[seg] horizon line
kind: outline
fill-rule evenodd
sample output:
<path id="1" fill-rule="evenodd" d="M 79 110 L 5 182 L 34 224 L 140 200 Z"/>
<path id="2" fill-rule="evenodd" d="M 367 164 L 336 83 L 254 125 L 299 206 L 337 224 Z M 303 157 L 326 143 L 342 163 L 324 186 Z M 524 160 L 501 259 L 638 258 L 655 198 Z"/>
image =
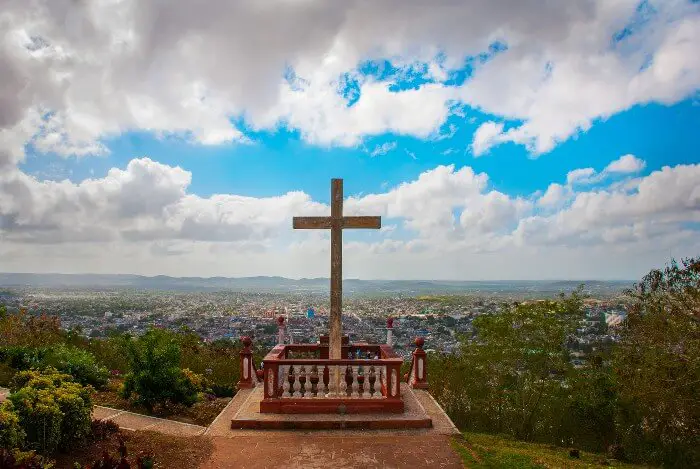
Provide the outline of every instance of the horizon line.
<path id="1" fill-rule="evenodd" d="M 288 277 L 280 275 L 259 275 L 237 276 L 213 275 L 215 276 L 176 276 L 164 274 L 149 275 L 129 273 L 90 273 L 92 272 L 78 273 L 46 272 L 8 272 L 0 271 L 0 275 L 51 275 L 74 276 L 131 276 L 151 279 L 159 277 L 165 277 L 175 279 L 199 279 L 208 280 L 220 278 L 233 280 L 238 279 L 267 278 L 279 278 L 289 280 L 330 280 L 330 277 Z M 640 279 L 610 278 L 550 278 L 528 279 L 443 279 L 434 279 L 424 278 L 408 279 L 368 278 L 350 277 L 342 279 L 344 281 L 348 280 L 371 281 L 408 281 L 419 282 L 423 281 L 432 282 L 553 282 L 557 281 L 576 282 L 584 283 L 588 281 L 621 282 L 636 282 Z"/>

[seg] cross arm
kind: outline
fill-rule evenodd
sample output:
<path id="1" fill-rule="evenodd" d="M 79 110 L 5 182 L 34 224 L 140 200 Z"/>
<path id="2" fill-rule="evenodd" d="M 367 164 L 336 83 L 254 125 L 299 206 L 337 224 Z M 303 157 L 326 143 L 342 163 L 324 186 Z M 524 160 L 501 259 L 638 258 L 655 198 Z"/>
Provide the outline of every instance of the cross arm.
<path id="1" fill-rule="evenodd" d="M 331 217 L 293 217 L 293 229 L 331 229 Z"/>
<path id="2" fill-rule="evenodd" d="M 381 227 L 381 216 L 348 216 L 343 218 L 343 228 L 357 228 L 380 229 Z"/>

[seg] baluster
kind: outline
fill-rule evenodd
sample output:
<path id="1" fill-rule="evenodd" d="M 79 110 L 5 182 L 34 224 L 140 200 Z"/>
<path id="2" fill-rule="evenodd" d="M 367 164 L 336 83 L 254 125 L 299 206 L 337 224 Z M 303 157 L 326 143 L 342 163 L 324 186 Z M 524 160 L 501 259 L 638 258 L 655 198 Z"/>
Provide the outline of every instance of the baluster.
<path id="1" fill-rule="evenodd" d="M 327 366 L 328 372 L 328 377 L 327 390 L 326 397 L 330 398 L 335 397 L 337 392 L 335 380 L 336 366 Z"/>
<path id="2" fill-rule="evenodd" d="M 358 379 L 359 381 L 359 398 L 370 398 L 369 390 L 368 375 L 370 371 L 366 368 L 360 367 L 361 374 Z"/>
<path id="3" fill-rule="evenodd" d="M 339 396 L 337 397 L 343 398 L 347 397 L 347 368 L 343 369 L 339 366 L 338 365 L 337 370 L 337 371 L 340 375 L 340 383 Z"/>
<path id="4" fill-rule="evenodd" d="M 293 375 L 293 391 L 294 389 L 293 397 L 296 398 L 301 398 L 302 396 L 301 391 L 300 393 L 301 386 L 300 377 L 300 368 L 299 370 L 298 366 Z"/>
<path id="5" fill-rule="evenodd" d="M 319 373 L 319 380 L 320 378 L 319 384 L 322 388 L 322 392 L 319 392 L 318 397 L 323 398 L 327 397 L 330 392 L 329 388 L 330 370 L 326 365 L 322 365 L 321 369 Z"/>
<path id="6" fill-rule="evenodd" d="M 369 390 L 370 398 L 378 398 L 380 394 L 377 390 L 377 383 L 376 370 L 374 366 L 371 366 L 369 371 L 368 382 L 368 386 Z"/>
<path id="7" fill-rule="evenodd" d="M 310 383 L 308 379 L 308 373 L 306 369 L 306 366 L 302 365 L 300 369 L 299 379 L 300 383 L 300 390 L 301 396 L 305 398 L 310 397 Z"/>
<path id="8" fill-rule="evenodd" d="M 389 392 L 387 378 L 386 372 L 387 372 L 386 366 L 382 366 L 380 369 L 380 382 L 383 388 L 387 393 Z M 382 394 L 382 389 L 380 386 L 380 394 Z M 383 395 L 382 395 L 382 397 L 387 397 Z"/>
<path id="9" fill-rule="evenodd" d="M 352 398 L 359 398 L 358 388 L 359 386 L 359 380 L 358 382 L 359 375 L 359 371 L 358 366 L 352 366 L 351 368 L 352 372 L 351 395 Z"/>
<path id="10" fill-rule="evenodd" d="M 311 382 L 310 393 L 311 393 L 309 397 L 319 397 L 319 378 L 318 367 L 314 364 L 311 369 L 309 381 Z"/>
<path id="11" fill-rule="evenodd" d="M 287 368 L 285 365 L 285 372 L 283 376 L 283 391 L 282 398 L 290 398 L 291 396 L 290 392 L 291 382 L 293 380 L 292 375 L 293 371 L 293 367 Z"/>

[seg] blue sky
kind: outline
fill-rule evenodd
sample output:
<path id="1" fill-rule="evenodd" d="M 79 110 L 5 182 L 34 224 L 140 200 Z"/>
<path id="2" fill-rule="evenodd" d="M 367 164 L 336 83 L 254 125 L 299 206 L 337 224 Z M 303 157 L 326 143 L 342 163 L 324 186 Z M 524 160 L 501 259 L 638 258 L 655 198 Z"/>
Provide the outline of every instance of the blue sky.
<path id="1" fill-rule="evenodd" d="M 454 279 L 635 278 L 675 257 L 700 255 L 700 145 L 700 60 L 694 50 L 700 38 L 700 8 L 696 2 L 623 1 L 615 4 L 592 0 L 543 8 L 522 2 L 445 4 L 415 1 L 409 5 L 278 1 L 256 10 L 245 2 L 177 5 L 164 14 L 156 3 L 128 1 L 86 7 L 64 6 L 48 11 L 14 3 L 0 20 L 10 30 L 0 49 L 0 68 L 9 84 L 0 90 L 0 271 L 87 272 L 187 275 L 284 275 L 294 277 L 327 275 L 328 234 L 291 231 L 291 216 L 326 214 L 331 177 L 344 177 L 347 210 L 383 216 L 382 231 L 346 234 L 346 273 L 361 278 L 447 278 Z"/>
<path id="2" fill-rule="evenodd" d="M 193 173 L 191 192 L 204 197 L 219 193 L 233 193 L 255 197 L 267 197 L 301 189 L 320 202 L 329 203 L 329 178 L 344 177 L 346 195 L 380 192 L 409 180 L 438 165 L 472 166 L 476 172 L 486 172 L 494 189 L 513 195 L 525 196 L 538 190 L 545 190 L 550 182 L 563 181 L 570 170 L 589 166 L 599 170 L 621 155 L 631 153 L 645 160 L 647 174 L 664 166 L 700 163 L 700 98 L 690 98 L 671 106 L 652 104 L 638 106 L 596 123 L 591 129 L 560 145 L 547 154 L 534 157 L 522 146 L 507 143 L 493 149 L 486 156 L 475 158 L 469 147 L 474 130 L 491 118 L 474 110 L 463 117 L 453 116 L 440 129 L 442 137 L 450 133 L 450 126 L 456 126 L 450 138 L 435 137 L 424 139 L 387 133 L 367 138 L 360 146 L 348 148 L 310 145 L 302 140 L 298 133 L 285 128 L 249 134 L 252 144 L 229 143 L 205 147 L 178 137 L 162 137 L 142 132 L 129 132 L 106 141 L 110 154 L 94 158 L 68 159 L 52 154 L 41 154 L 29 148 L 27 160 L 20 167 L 29 173 L 43 175 L 53 171 L 75 182 L 91 177 L 104 177 L 113 166 L 124 168 L 134 157 L 147 156 L 165 164 L 181 167 Z M 386 143 L 396 145 L 385 154 L 370 156 L 373 150 Z"/>

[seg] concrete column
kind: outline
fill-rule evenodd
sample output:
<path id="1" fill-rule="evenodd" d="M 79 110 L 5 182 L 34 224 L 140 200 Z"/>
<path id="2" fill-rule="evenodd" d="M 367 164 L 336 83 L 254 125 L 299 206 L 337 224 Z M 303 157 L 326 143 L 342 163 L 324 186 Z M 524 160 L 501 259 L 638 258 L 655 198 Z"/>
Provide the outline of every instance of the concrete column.
<path id="1" fill-rule="evenodd" d="M 423 350 L 424 342 L 424 338 L 418 336 L 415 340 L 416 348 L 413 353 L 412 376 L 412 381 L 410 384 L 413 388 L 424 389 L 428 389 L 426 362 L 427 353 Z"/>
<path id="2" fill-rule="evenodd" d="M 285 329 L 284 321 L 284 317 L 280 315 L 277 319 L 278 327 L 278 337 L 277 344 L 279 345 L 283 345 L 284 343 Z"/>
<path id="3" fill-rule="evenodd" d="M 252 361 L 253 357 L 251 345 L 252 345 L 252 341 L 249 337 L 245 336 L 241 338 L 243 348 L 240 353 L 241 371 L 241 375 L 238 384 L 239 389 L 254 387 L 254 377 L 255 369 Z"/>
<path id="4" fill-rule="evenodd" d="M 395 320 L 391 317 L 390 316 L 387 320 L 387 338 L 386 342 L 388 346 L 393 346 L 393 320 Z"/>

